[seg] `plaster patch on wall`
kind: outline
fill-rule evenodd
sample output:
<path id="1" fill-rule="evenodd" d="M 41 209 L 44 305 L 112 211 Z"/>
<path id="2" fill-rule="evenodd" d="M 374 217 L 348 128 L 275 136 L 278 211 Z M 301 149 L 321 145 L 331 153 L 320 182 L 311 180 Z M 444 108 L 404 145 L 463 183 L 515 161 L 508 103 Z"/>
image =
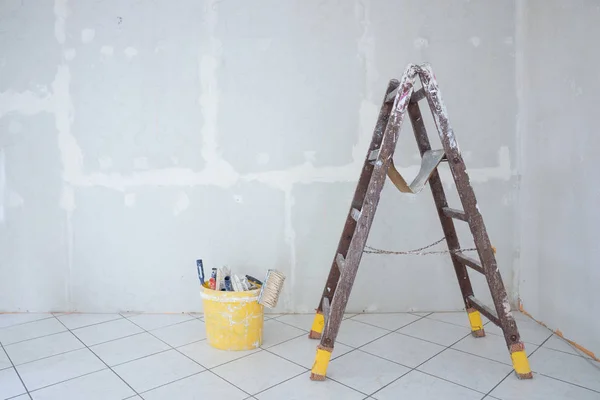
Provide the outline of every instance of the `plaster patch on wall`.
<path id="1" fill-rule="evenodd" d="M 481 39 L 479 37 L 475 36 L 474 36 L 470 38 L 469 41 L 474 47 L 479 47 L 481 43 Z"/>
<path id="2" fill-rule="evenodd" d="M 8 207 L 13 208 L 17 208 L 22 207 L 24 203 L 24 199 L 18 193 L 11 190 L 9 190 L 8 197 Z"/>
<path id="3" fill-rule="evenodd" d="M 512 46 L 514 43 L 514 38 L 512 36 L 508 36 L 504 38 L 503 42 L 504 44 Z"/>
<path id="4" fill-rule="evenodd" d="M 0 223 L 3 223 L 5 219 L 4 206 L 6 186 L 5 162 L 5 156 L 4 149 L 0 147 Z"/>
<path id="5" fill-rule="evenodd" d="M 138 50 L 133 47 L 127 47 L 124 51 L 125 56 L 130 59 L 138 55 Z"/>
<path id="6" fill-rule="evenodd" d="M 105 56 L 108 57 L 112 57 L 114 52 L 114 48 L 112 46 L 104 45 L 103 45 L 100 50 L 100 53 Z"/>
<path id="7" fill-rule="evenodd" d="M 257 157 L 257 163 L 260 165 L 265 165 L 269 163 L 270 158 L 269 154 L 265 153 L 259 153 Z"/>
<path id="8" fill-rule="evenodd" d="M 190 203 L 189 197 L 186 193 L 182 191 L 178 195 L 175 205 L 173 209 L 173 216 L 177 216 L 183 212 L 189 207 Z"/>
<path id="9" fill-rule="evenodd" d="M 126 193 L 124 196 L 124 203 L 126 207 L 132 207 L 135 205 L 136 201 L 136 197 L 135 193 Z"/>
<path id="10" fill-rule="evenodd" d="M 86 28 L 81 31 L 81 42 L 84 43 L 88 43 L 92 42 L 95 36 L 95 30 L 90 28 Z"/>
<path id="11" fill-rule="evenodd" d="M 0 93 L 0 117 L 1 117 L 11 112 L 18 112 L 24 115 L 33 115 L 42 112 L 52 112 L 52 98 L 50 94 L 46 93 L 42 96 L 31 91 L 15 92 L 12 90 L 8 90 Z"/>
<path id="12" fill-rule="evenodd" d="M 305 151 L 303 152 L 305 161 L 309 163 L 314 163 L 316 160 L 316 151 Z"/>
<path id="13" fill-rule="evenodd" d="M 68 185 L 64 185 L 61 192 L 60 207 L 64 210 L 70 213 L 74 211 L 76 206 L 75 203 L 75 199 L 74 190 L 72 186 Z"/>
<path id="14" fill-rule="evenodd" d="M 240 195 L 234 195 L 233 198 L 235 202 L 240 204 L 243 203 L 243 197 Z"/>
<path id="15" fill-rule="evenodd" d="M 54 5 L 55 24 L 54 26 L 55 38 L 59 44 L 64 44 L 66 38 L 65 29 L 65 24 L 66 18 L 68 14 L 67 0 L 55 0 Z"/>
<path id="16" fill-rule="evenodd" d="M 288 280 L 289 290 L 284 291 L 286 300 L 284 305 L 286 309 L 293 309 L 293 293 L 295 293 L 296 279 L 296 234 L 293 225 L 293 207 L 295 202 L 292 193 L 292 186 L 290 185 L 284 192 L 284 233 L 286 242 L 290 245 L 290 275 Z"/>
<path id="17" fill-rule="evenodd" d="M 103 156 L 98 159 L 100 169 L 105 170 L 109 169 L 113 166 L 113 162 L 112 158 L 107 156 Z"/>
<path id="18" fill-rule="evenodd" d="M 145 157 L 138 157 L 134 159 L 134 168 L 137 169 L 143 169 L 145 170 L 149 168 L 148 161 L 149 160 Z"/>
<path id="19" fill-rule="evenodd" d="M 70 61 L 74 59 L 76 55 L 76 50 L 72 48 L 64 50 L 64 54 L 65 60 Z"/>
<path id="20" fill-rule="evenodd" d="M 416 49 L 420 50 L 428 47 L 429 44 L 428 39 L 421 37 L 419 37 L 414 40 L 413 44 Z"/>

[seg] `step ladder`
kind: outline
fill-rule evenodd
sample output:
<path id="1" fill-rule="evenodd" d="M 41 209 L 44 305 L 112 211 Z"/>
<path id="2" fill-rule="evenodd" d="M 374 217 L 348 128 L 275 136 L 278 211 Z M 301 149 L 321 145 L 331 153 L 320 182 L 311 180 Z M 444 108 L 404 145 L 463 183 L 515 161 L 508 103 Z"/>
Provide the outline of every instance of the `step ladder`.
<path id="1" fill-rule="evenodd" d="M 473 337 L 485 337 L 481 314 L 502 329 L 516 375 L 521 379 L 533 378 L 516 323 L 512 315 L 507 295 L 495 258 L 495 250 L 491 244 L 457 143 L 433 72 L 428 64 L 416 65 L 410 64 L 407 68 L 400 82 L 391 80 L 386 91 L 370 145 L 332 265 L 317 310 L 309 337 L 313 339 L 320 339 L 311 375 L 311 380 L 325 380 L 328 365 L 356 275 L 386 177 L 387 176 L 401 192 L 418 193 L 429 183 L 457 277 Z M 392 158 L 404 119 L 407 112 L 411 122 L 422 160 L 422 166 L 416 178 L 408 185 L 393 165 Z M 448 205 L 442 183 L 437 168 L 442 161 L 448 163 L 464 210 L 451 209 Z M 494 309 L 490 308 L 474 297 L 473 289 L 467 271 L 468 267 L 485 276 L 493 299 Z M 462 254 L 453 219 L 464 221 L 469 225 L 480 261 Z M 432 150 L 418 103 L 423 99 L 427 100 L 443 146 L 443 150 Z M 415 91 L 414 84 L 418 75 L 422 87 Z"/>

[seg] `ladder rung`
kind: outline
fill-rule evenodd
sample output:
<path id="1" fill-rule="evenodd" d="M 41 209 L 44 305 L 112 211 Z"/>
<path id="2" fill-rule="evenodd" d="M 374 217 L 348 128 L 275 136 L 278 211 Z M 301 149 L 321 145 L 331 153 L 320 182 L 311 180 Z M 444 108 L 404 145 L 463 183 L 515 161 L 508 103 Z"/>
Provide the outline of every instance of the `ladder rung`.
<path id="1" fill-rule="evenodd" d="M 338 253 L 336 257 L 336 264 L 338 265 L 338 269 L 342 272 L 344 268 L 345 264 L 345 260 L 342 254 L 340 253 Z"/>
<path id="2" fill-rule="evenodd" d="M 477 299 L 473 296 L 468 296 L 468 298 L 470 305 L 486 317 L 492 322 L 500 327 L 500 322 L 495 312 L 490 308 L 482 303 Z"/>
<path id="3" fill-rule="evenodd" d="M 360 217 L 362 212 L 355 208 L 352 208 L 351 211 L 351 216 L 356 222 Z"/>
<path id="4" fill-rule="evenodd" d="M 466 222 L 467 221 L 467 217 L 465 213 L 463 211 L 455 209 L 449 207 L 446 207 L 442 208 L 443 213 L 448 217 L 461 220 Z"/>
<path id="5" fill-rule="evenodd" d="M 483 274 L 485 273 L 483 268 L 479 262 L 478 262 L 474 259 L 467 256 L 460 252 L 454 253 L 461 263 Z"/>

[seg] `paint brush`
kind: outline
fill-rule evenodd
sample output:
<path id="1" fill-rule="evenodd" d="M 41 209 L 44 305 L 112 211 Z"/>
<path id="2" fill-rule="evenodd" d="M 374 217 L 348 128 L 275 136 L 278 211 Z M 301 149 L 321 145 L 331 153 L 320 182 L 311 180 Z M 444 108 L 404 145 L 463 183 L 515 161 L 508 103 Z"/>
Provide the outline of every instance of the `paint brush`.
<path id="1" fill-rule="evenodd" d="M 196 262 L 197 268 L 198 277 L 202 286 L 206 285 L 205 284 L 205 277 L 204 272 L 202 259 L 198 259 Z"/>
<path id="2" fill-rule="evenodd" d="M 275 308 L 277 304 L 284 283 L 285 277 L 282 273 L 276 270 L 269 269 L 263 285 L 261 286 L 261 290 L 258 297 L 258 303 L 266 307 L 271 308 Z"/>

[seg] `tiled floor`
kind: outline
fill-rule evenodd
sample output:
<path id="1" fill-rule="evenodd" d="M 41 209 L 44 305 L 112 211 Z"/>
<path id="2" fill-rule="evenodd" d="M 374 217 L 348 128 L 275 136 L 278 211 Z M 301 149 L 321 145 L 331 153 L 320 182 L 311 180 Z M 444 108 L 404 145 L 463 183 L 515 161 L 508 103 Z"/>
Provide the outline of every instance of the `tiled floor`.
<path id="1" fill-rule="evenodd" d="M 600 364 L 583 355 L 548 330 L 522 315 L 516 316 L 535 376 L 533 380 L 519 381 L 515 376 L 499 329 L 486 323 L 487 337 L 476 339 L 470 336 L 465 313 L 399 313 L 348 315 L 344 320 L 325 382 L 311 382 L 309 376 L 317 342 L 308 339 L 307 333 L 312 321 L 312 315 L 266 315 L 263 348 L 245 352 L 223 352 L 207 346 L 202 315 L 187 314 L 0 314 L 0 399 L 68 400 L 73 399 L 99 400 L 142 399 L 150 400 L 227 399 L 379 399 L 459 399 L 546 400 L 557 399 L 600 400 Z"/>

